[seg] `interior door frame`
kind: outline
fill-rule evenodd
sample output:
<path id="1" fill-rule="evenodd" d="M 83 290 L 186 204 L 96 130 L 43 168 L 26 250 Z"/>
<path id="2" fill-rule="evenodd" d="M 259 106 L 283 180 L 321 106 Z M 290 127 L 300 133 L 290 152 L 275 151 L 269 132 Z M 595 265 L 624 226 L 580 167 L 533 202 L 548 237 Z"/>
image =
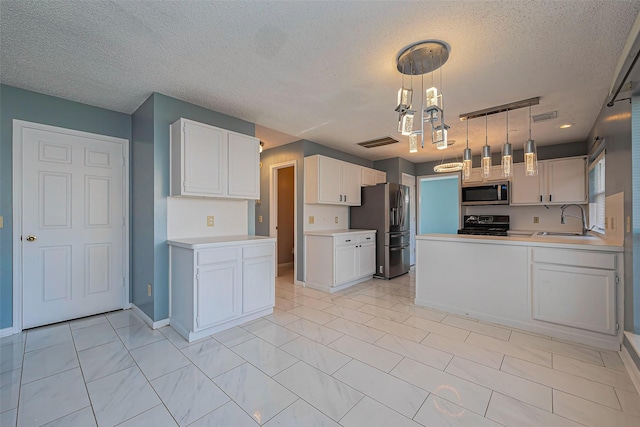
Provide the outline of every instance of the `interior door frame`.
<path id="1" fill-rule="evenodd" d="M 416 176 L 405 173 L 401 173 L 401 182 L 404 186 L 404 180 L 413 180 L 413 200 L 410 200 L 410 204 L 414 204 L 411 209 L 409 220 L 411 224 L 411 213 L 413 212 L 415 215 L 415 228 L 411 237 L 413 244 L 412 252 L 414 263 L 410 265 L 415 265 L 416 248 L 416 244 L 415 237 L 418 233 L 417 234 L 418 229 L 417 200 L 417 181 Z"/>
<path id="2" fill-rule="evenodd" d="M 123 199 L 124 222 L 123 251 L 123 269 L 126 286 L 123 287 L 123 309 L 129 305 L 130 285 L 129 256 L 130 249 L 129 208 L 129 140 L 86 132 L 14 119 L 13 124 L 12 159 L 12 192 L 13 260 L 12 266 L 13 280 L 13 316 L 12 333 L 22 332 L 22 310 L 23 306 L 22 293 L 22 222 L 23 202 L 22 198 L 23 184 L 22 176 L 23 172 L 23 132 L 26 128 L 58 133 L 78 137 L 89 138 L 107 143 L 122 144 L 124 158 L 122 195 Z"/>
<path id="3" fill-rule="evenodd" d="M 278 277 L 278 256 L 277 252 L 278 247 L 277 240 L 277 217 L 278 211 L 277 207 L 278 201 L 278 170 L 289 167 L 293 167 L 294 195 L 294 249 L 294 282 L 297 277 L 297 265 L 298 261 L 297 252 L 298 245 L 297 232 L 298 215 L 297 204 L 297 190 L 298 186 L 297 179 L 297 160 L 295 159 L 275 164 L 270 166 L 270 199 L 269 220 L 270 224 L 269 229 L 269 237 L 276 237 L 275 264 L 275 277 Z"/>

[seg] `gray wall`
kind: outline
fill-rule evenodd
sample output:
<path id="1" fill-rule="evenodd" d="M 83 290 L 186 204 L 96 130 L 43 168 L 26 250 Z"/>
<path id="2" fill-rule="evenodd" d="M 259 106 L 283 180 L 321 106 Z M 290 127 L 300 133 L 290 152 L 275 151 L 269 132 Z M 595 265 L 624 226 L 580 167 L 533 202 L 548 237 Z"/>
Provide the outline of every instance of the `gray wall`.
<path id="1" fill-rule="evenodd" d="M 137 156 L 132 163 L 134 170 L 140 166 L 140 174 L 152 175 L 152 189 L 142 183 L 140 190 L 152 191 L 152 201 L 147 195 L 139 201 L 134 196 L 133 204 L 140 207 L 138 221 L 146 223 L 141 231 L 132 230 L 134 247 L 138 246 L 152 249 L 152 260 L 147 253 L 137 260 L 135 252 L 133 260 L 135 273 L 132 288 L 134 304 L 139 305 L 134 301 L 140 301 L 143 305 L 141 309 L 155 321 L 167 318 L 169 314 L 169 282 L 168 271 L 169 259 L 167 241 L 167 198 L 169 194 L 170 171 L 169 167 L 170 149 L 170 125 L 181 117 L 252 136 L 255 136 L 255 124 L 246 121 L 209 110 L 205 108 L 157 93 L 154 93 L 133 115 L 136 143 L 147 157 Z M 249 203 L 249 233 L 254 234 L 254 203 Z M 146 294 L 147 283 L 152 283 L 154 291 L 150 301 Z M 148 159 L 150 154 L 148 145 L 151 140 L 153 145 L 152 162 Z"/>
<path id="2" fill-rule="evenodd" d="M 609 196 L 624 191 L 624 217 L 632 215 L 632 179 L 631 108 L 630 102 L 618 102 L 612 107 L 603 106 L 588 138 L 589 145 L 593 142 L 596 137 L 605 138 L 606 159 L 605 194 Z M 625 269 L 624 273 L 625 291 L 625 313 L 624 326 L 626 330 L 632 330 L 634 322 L 633 309 L 633 297 L 634 293 L 633 276 L 632 235 L 625 233 L 624 248 Z M 637 332 L 640 325 L 636 325 Z M 636 318 L 636 323 L 640 320 Z"/>
<path id="3" fill-rule="evenodd" d="M 587 154 L 588 147 L 586 141 L 542 146 L 538 146 L 538 160 L 545 160 L 583 155 Z M 436 165 L 443 163 L 457 161 L 461 161 L 461 159 L 450 158 L 443 161 L 436 161 L 420 163 L 415 165 L 416 171 L 416 176 L 431 175 L 436 174 L 433 169 Z M 515 149 L 513 156 L 513 163 L 520 163 L 524 161 L 524 154 L 523 149 Z M 501 152 L 493 152 L 491 157 L 493 166 L 501 163 Z M 472 157 L 472 163 L 473 167 L 480 167 L 481 163 L 480 153 Z"/>
<path id="4" fill-rule="evenodd" d="M 394 183 L 401 184 L 401 178 L 399 158 L 391 158 L 375 161 L 372 168 L 386 172 L 386 181 L 390 183 Z"/>
<path id="5" fill-rule="evenodd" d="M 4 85 L 0 85 L 0 213 L 4 218 L 4 228 L 0 229 L 0 329 L 12 326 L 12 298 L 12 276 L 13 246 L 12 233 L 12 145 L 13 131 L 12 120 L 16 119 L 127 139 L 131 139 L 131 116 L 125 114 Z"/>

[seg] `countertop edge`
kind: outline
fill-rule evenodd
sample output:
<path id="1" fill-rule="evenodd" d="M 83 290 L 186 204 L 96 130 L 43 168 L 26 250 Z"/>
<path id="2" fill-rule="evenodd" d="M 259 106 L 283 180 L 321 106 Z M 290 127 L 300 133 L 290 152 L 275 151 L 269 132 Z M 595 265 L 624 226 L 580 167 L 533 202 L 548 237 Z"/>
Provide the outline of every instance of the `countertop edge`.
<path id="1" fill-rule="evenodd" d="M 222 246 L 232 246 L 255 243 L 276 243 L 276 237 L 244 235 L 240 236 L 219 236 L 207 238 L 176 238 L 167 240 L 167 245 L 189 249 L 197 249 Z"/>
<path id="2" fill-rule="evenodd" d="M 490 244 L 539 247 L 561 248 L 563 249 L 598 250 L 612 252 L 623 252 L 625 247 L 608 244 L 600 239 L 596 240 L 568 242 L 566 238 L 554 237 L 548 237 L 538 238 L 534 237 L 514 236 L 503 237 L 499 236 L 477 236 L 446 234 L 429 234 L 425 235 L 416 235 L 416 240 L 426 240 Z"/>
<path id="3" fill-rule="evenodd" d="M 373 233 L 377 233 L 377 230 L 361 229 L 345 229 L 343 230 L 327 230 L 309 231 L 305 231 L 303 235 L 318 236 L 336 236 L 343 235 L 360 234 Z"/>

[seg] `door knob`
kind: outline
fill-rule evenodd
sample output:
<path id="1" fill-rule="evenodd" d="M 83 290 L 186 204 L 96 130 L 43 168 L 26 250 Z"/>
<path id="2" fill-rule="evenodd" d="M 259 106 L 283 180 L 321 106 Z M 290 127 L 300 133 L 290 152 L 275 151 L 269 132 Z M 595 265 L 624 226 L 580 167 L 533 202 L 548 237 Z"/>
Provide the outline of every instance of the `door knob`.
<path id="1" fill-rule="evenodd" d="M 26 240 L 30 242 L 32 242 L 36 240 L 38 238 L 34 235 L 30 235 L 26 237 Z"/>

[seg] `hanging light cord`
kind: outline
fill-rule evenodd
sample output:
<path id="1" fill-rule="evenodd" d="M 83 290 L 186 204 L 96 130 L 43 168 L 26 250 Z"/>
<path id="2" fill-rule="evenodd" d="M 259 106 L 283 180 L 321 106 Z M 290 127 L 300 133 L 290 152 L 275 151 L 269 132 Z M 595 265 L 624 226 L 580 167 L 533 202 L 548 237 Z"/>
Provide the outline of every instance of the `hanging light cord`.
<path id="1" fill-rule="evenodd" d="M 531 140 L 531 104 L 529 104 L 529 140 Z"/>
<path id="2" fill-rule="evenodd" d="M 467 150 L 469 148 L 468 145 L 469 140 L 468 136 L 469 132 L 469 121 L 470 120 L 466 119 L 466 146 Z"/>
<path id="3" fill-rule="evenodd" d="M 485 146 L 488 146 L 488 125 L 487 116 L 485 113 Z"/>
<path id="4" fill-rule="evenodd" d="M 508 125 L 509 122 L 508 115 L 509 110 L 507 108 L 506 115 L 506 141 L 507 145 L 509 142 L 508 138 L 509 134 L 509 130 Z"/>

